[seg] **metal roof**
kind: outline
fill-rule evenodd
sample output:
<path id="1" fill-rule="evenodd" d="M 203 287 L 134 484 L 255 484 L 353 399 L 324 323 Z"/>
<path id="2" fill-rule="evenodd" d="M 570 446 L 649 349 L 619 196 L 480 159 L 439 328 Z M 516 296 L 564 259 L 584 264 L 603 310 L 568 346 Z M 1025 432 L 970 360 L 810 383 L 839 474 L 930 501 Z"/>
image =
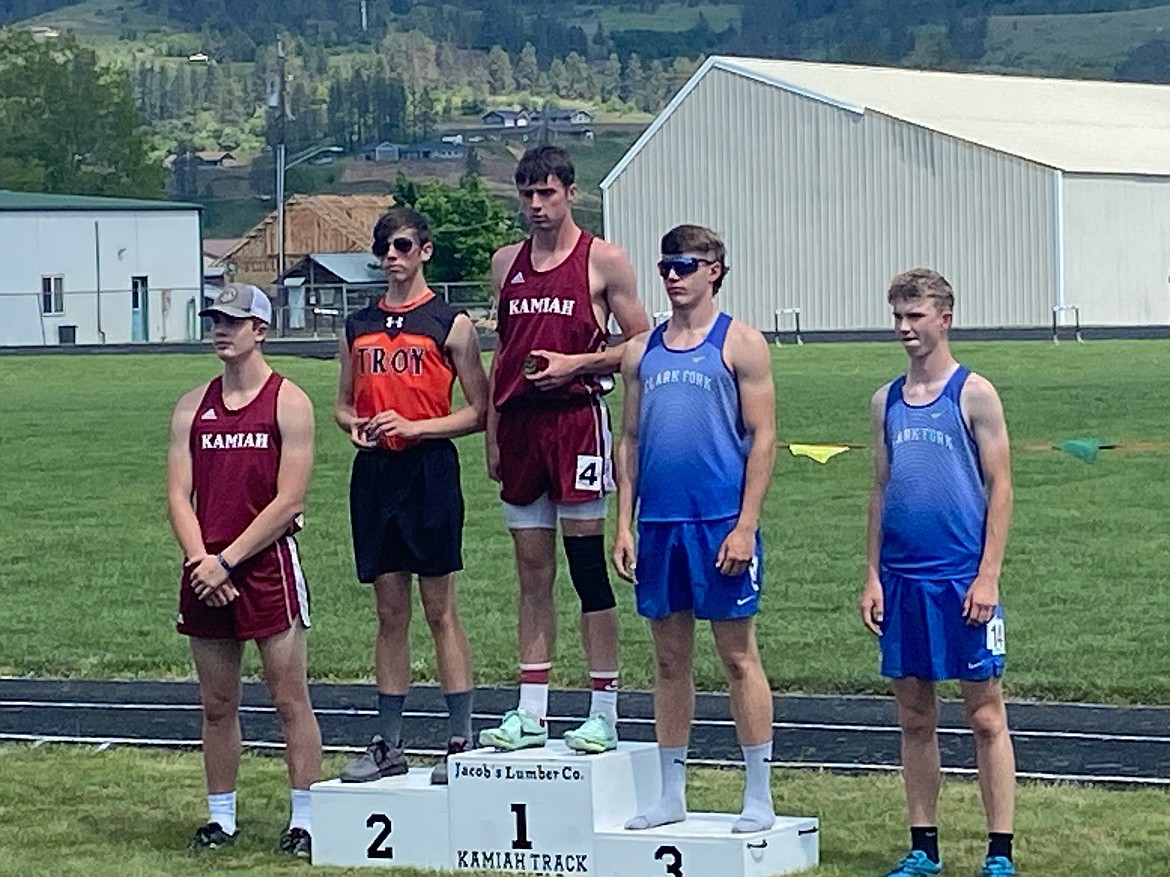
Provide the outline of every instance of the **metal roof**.
<path id="1" fill-rule="evenodd" d="M 376 257 L 369 253 L 339 252 L 341 253 L 310 253 L 283 276 L 307 274 L 307 263 L 311 261 L 338 277 L 343 283 L 362 284 L 386 284 L 386 276 L 379 265 Z"/>
<path id="2" fill-rule="evenodd" d="M 0 189 L 0 211 L 91 211 L 158 210 L 203 210 L 200 204 L 166 201 L 77 195 L 22 192 Z"/>
<path id="3" fill-rule="evenodd" d="M 722 56 L 713 56 L 698 70 L 601 184 L 606 189 L 684 98 L 713 67 L 771 85 L 859 114 L 876 112 L 1011 155 L 1071 173 L 1170 176 L 1170 86 L 1145 84 L 931 71 Z"/>

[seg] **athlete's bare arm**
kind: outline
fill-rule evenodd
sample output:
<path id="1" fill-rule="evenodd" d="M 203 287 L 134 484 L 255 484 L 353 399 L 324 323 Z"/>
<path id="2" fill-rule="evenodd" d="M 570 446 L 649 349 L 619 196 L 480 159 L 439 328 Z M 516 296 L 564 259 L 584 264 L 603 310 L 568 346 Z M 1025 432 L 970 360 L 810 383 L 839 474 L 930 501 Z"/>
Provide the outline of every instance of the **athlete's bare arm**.
<path id="1" fill-rule="evenodd" d="M 203 537 L 192 502 L 194 491 L 192 458 L 190 448 L 190 431 L 198 405 L 206 391 L 206 384 L 187 393 L 179 400 L 173 413 L 171 424 L 171 435 L 168 456 L 167 479 L 169 515 L 174 533 L 186 560 L 202 558 L 206 552 Z"/>
<path id="2" fill-rule="evenodd" d="M 649 330 L 650 324 L 644 307 L 637 295 L 635 273 L 625 253 L 618 246 L 597 238 L 590 247 L 589 276 L 595 315 L 602 331 L 607 332 L 611 314 L 618 324 L 624 340 Z M 567 354 L 538 350 L 532 352 L 547 358 L 549 365 L 529 377 L 542 390 L 554 389 L 581 375 L 610 375 L 619 369 L 622 361 L 622 344 L 607 346 L 596 353 Z"/>
<path id="3" fill-rule="evenodd" d="M 624 343 L 621 367 L 624 391 L 622 436 L 616 452 L 616 481 L 618 496 L 618 519 L 616 536 L 612 550 L 612 561 L 619 576 L 631 582 L 635 580 L 636 551 L 633 535 L 633 526 L 638 470 L 638 450 L 641 397 L 641 387 L 638 372 L 648 336 L 643 333 Z"/>
<path id="4" fill-rule="evenodd" d="M 884 615 L 884 597 L 879 575 L 879 562 L 882 533 L 881 527 L 883 494 L 889 478 L 889 462 L 885 439 L 885 405 L 891 384 L 887 384 L 875 391 L 870 404 L 871 436 L 871 452 L 873 456 L 873 481 L 868 500 L 866 545 L 867 549 L 866 580 L 859 603 L 859 610 L 863 624 L 877 636 L 881 633 L 880 625 Z"/>
<path id="5" fill-rule="evenodd" d="M 206 383 L 184 395 L 177 404 L 172 420 L 170 445 L 168 455 L 168 508 L 173 529 L 184 554 L 184 566 L 195 568 L 209 559 L 200 526 L 192 502 L 194 497 L 193 464 L 190 449 L 190 431 L 198 406 L 206 391 Z M 239 595 L 229 580 L 219 590 L 204 597 L 204 602 L 214 606 L 224 606 Z"/>
<path id="6" fill-rule="evenodd" d="M 492 402 L 495 391 L 496 363 L 499 351 L 498 346 L 492 360 L 488 375 L 488 399 L 485 422 L 485 444 L 488 475 L 491 480 L 499 482 L 499 451 L 497 437 L 499 416 Z M 523 243 L 514 243 L 502 247 L 493 254 L 491 269 L 493 291 L 499 304 L 505 275 L 520 251 Z"/>
<path id="7" fill-rule="evenodd" d="M 307 395 L 291 381 L 285 380 L 280 387 L 277 400 L 277 422 L 281 437 L 281 451 L 274 498 L 221 554 L 230 567 L 237 566 L 280 538 L 302 512 L 314 458 L 314 419 L 312 405 Z M 228 580 L 228 573 L 215 557 L 203 559 L 192 572 L 192 584 L 199 596 L 216 590 Z"/>
<path id="8" fill-rule="evenodd" d="M 746 571 L 754 556 L 756 535 L 766 493 L 771 480 L 776 454 L 775 391 L 769 346 L 761 333 L 738 320 L 732 320 L 724 350 L 727 363 L 735 374 L 740 398 L 740 413 L 750 445 L 746 465 L 745 487 L 738 519 L 733 530 L 726 538 L 717 555 L 716 563 L 723 575 L 736 576 Z"/>
<path id="9" fill-rule="evenodd" d="M 367 420 L 357 416 L 354 406 L 354 388 L 352 358 L 346 334 L 342 334 L 339 340 L 339 354 L 340 368 L 337 398 L 334 407 L 334 418 L 339 427 L 350 436 L 351 443 L 359 447 L 374 447 L 376 443 L 367 439 L 364 428 Z"/>
<path id="10" fill-rule="evenodd" d="M 452 438 L 483 430 L 487 405 L 487 378 L 483 369 L 476 331 L 467 314 L 458 314 L 454 321 L 445 344 L 445 349 L 453 364 L 467 404 L 458 410 L 442 417 L 414 420 L 409 420 L 394 410 L 379 412 L 366 423 L 366 436 L 374 442 L 387 435 L 410 440 Z"/>
<path id="11" fill-rule="evenodd" d="M 1009 441 L 1002 403 L 993 385 L 985 377 L 972 373 L 964 384 L 960 399 L 961 408 L 969 424 L 977 447 L 987 494 L 987 520 L 981 561 L 977 575 L 965 598 L 963 612 L 969 624 L 977 625 L 986 624 L 993 616 L 999 600 L 999 582 L 1010 524 L 1013 504 Z"/>

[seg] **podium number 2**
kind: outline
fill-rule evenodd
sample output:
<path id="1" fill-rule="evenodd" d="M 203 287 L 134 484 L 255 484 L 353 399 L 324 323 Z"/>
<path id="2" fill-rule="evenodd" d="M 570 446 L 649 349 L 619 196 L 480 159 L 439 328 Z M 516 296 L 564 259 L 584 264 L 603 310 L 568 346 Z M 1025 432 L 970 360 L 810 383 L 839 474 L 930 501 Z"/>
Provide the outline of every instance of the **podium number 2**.
<path id="1" fill-rule="evenodd" d="M 515 818 L 515 837 L 511 843 L 511 848 L 515 850 L 528 850 L 532 849 L 532 843 L 527 834 L 527 805 L 523 803 L 513 803 L 510 808 Z"/>
<path id="2" fill-rule="evenodd" d="M 367 828 L 381 827 L 380 831 L 367 848 L 367 858 L 374 859 L 393 859 L 393 846 L 383 846 L 392 831 L 392 824 L 390 818 L 380 813 L 373 813 L 367 819 L 366 824 Z"/>
<path id="3" fill-rule="evenodd" d="M 658 848 L 654 855 L 655 860 L 662 860 L 668 858 L 670 860 L 665 866 L 665 872 L 673 877 L 683 877 L 682 864 L 682 856 L 678 848 L 672 845 L 663 845 Z"/>

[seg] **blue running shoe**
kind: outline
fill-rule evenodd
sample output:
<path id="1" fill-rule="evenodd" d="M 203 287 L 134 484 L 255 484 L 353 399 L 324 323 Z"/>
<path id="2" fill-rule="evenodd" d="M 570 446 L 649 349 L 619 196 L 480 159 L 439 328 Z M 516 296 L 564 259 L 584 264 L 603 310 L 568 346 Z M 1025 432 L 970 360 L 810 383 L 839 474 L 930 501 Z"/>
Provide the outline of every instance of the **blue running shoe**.
<path id="1" fill-rule="evenodd" d="M 885 877 L 927 877 L 940 874 L 944 868 L 941 860 L 936 863 L 931 861 L 927 855 L 921 850 L 911 850 Z"/>
<path id="2" fill-rule="evenodd" d="M 1016 877 L 1017 871 L 1012 861 L 1006 857 L 1000 856 L 988 856 L 985 861 L 980 872 L 980 877 Z"/>

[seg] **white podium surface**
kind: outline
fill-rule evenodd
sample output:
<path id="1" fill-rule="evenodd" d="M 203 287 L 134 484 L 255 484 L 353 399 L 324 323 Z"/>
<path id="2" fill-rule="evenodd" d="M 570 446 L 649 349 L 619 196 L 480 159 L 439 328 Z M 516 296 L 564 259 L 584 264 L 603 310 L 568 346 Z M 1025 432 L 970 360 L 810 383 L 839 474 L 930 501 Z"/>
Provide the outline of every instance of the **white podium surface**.
<path id="1" fill-rule="evenodd" d="M 446 787 L 430 785 L 430 767 L 417 767 L 402 776 L 382 779 L 367 783 L 343 783 L 338 780 L 320 782 L 311 786 L 311 816 L 313 828 L 312 863 L 317 864 L 450 869 L 451 859 L 448 831 L 448 796 Z"/>
<path id="2" fill-rule="evenodd" d="M 620 743 L 616 751 L 587 755 L 572 752 L 560 741 L 551 741 L 547 747 L 508 752 L 477 750 L 449 758 L 449 805 L 452 864 L 456 870 L 501 870 L 539 874 L 595 874 L 594 845 L 597 831 L 620 829 L 628 818 L 651 806 L 661 792 L 656 747 L 651 744 Z"/>
<path id="3" fill-rule="evenodd" d="M 771 830 L 749 834 L 733 834 L 731 828 L 738 814 L 710 813 L 688 813 L 685 822 L 639 831 L 600 831 L 595 840 L 596 877 L 768 877 L 815 868 L 819 862 L 819 825 L 815 818 L 778 817 Z"/>
<path id="4" fill-rule="evenodd" d="M 773 877 L 816 867 L 819 861 L 819 824 L 815 818 L 778 817 L 772 830 L 751 834 L 733 834 L 730 830 L 738 814 L 689 813 L 685 822 L 642 831 L 625 831 L 626 820 L 653 807 L 661 793 L 657 746 L 645 743 L 621 743 L 616 751 L 593 755 L 575 754 L 559 740 L 546 746 L 509 753 L 487 749 L 449 756 L 449 786 L 430 786 L 430 768 L 413 768 L 407 775 L 363 784 L 344 784 L 334 779 L 312 786 L 313 863 L 349 866 L 405 866 L 446 871 L 480 870 L 540 875 L 584 875 L 588 877 Z"/>

